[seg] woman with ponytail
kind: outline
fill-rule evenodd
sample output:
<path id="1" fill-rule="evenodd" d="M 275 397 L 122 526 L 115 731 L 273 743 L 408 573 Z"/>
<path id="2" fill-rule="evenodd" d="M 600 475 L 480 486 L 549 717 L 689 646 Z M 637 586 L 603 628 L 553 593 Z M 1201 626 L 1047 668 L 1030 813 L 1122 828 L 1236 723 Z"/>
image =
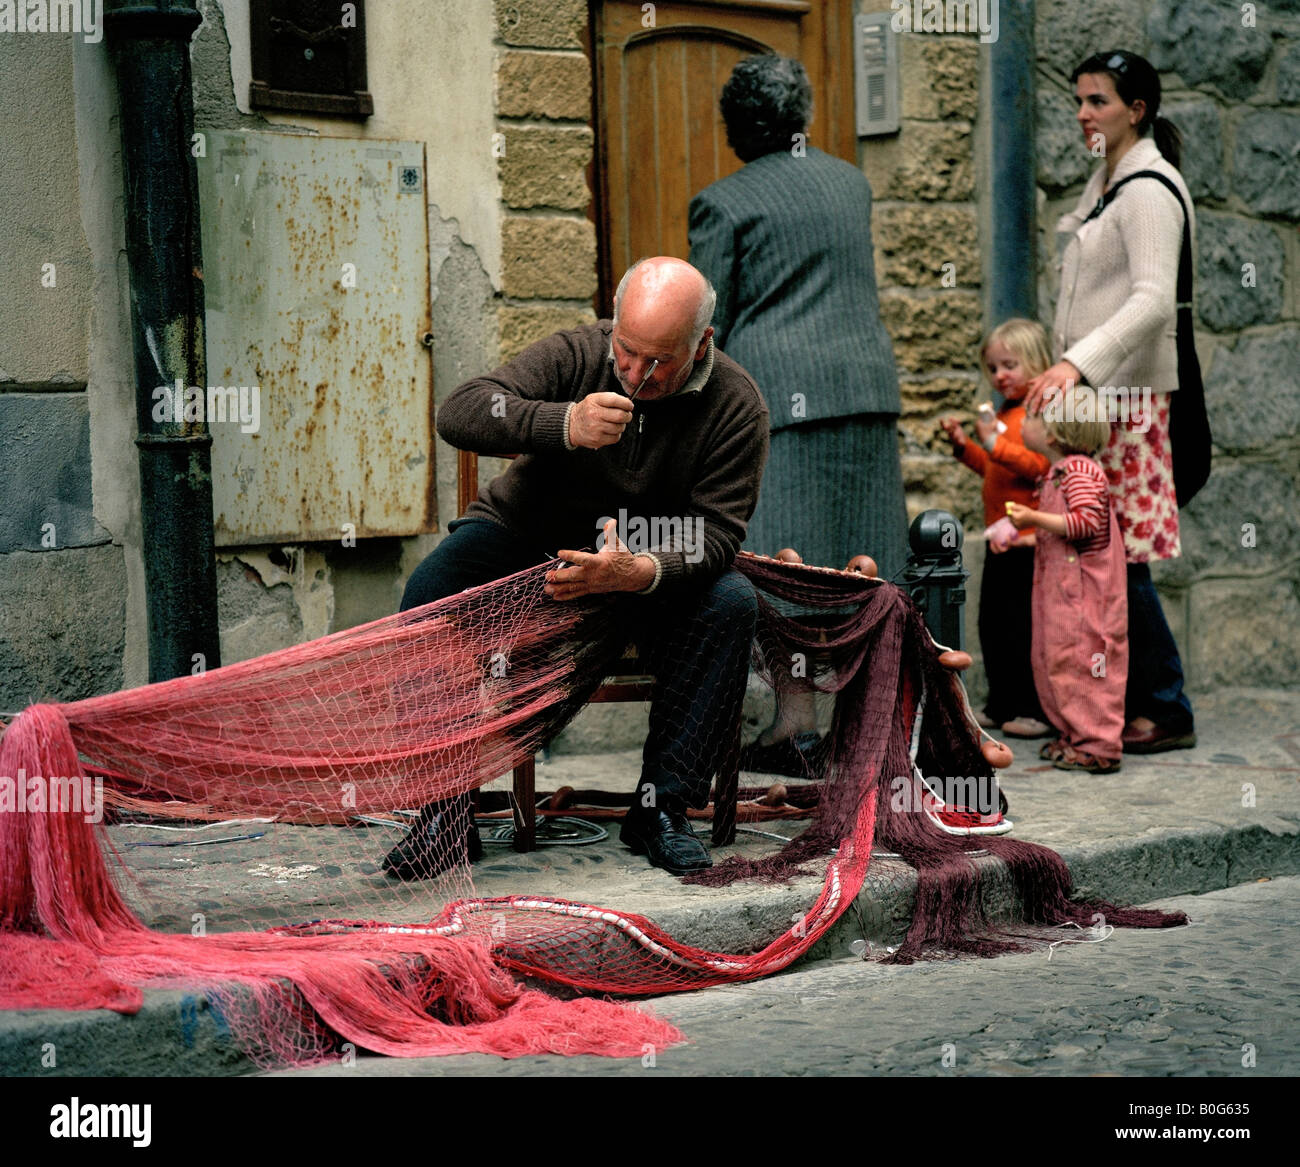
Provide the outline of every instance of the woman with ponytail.
<path id="1" fill-rule="evenodd" d="M 1080 381 L 1099 389 L 1098 400 L 1120 408 L 1106 418 L 1113 423 L 1109 443 L 1097 458 L 1107 473 L 1127 557 L 1130 662 L 1123 741 L 1126 753 L 1153 753 L 1196 745 L 1191 705 L 1184 693 L 1181 662 L 1150 575 L 1149 562 L 1180 555 L 1178 512 L 1169 439 L 1170 400 L 1180 381 L 1176 338 L 1177 286 L 1186 209 L 1188 231 L 1194 231 L 1192 201 L 1178 169 L 1181 139 L 1173 124 L 1158 115 L 1162 86 L 1153 65 L 1138 55 L 1118 50 L 1089 56 L 1072 73 L 1083 144 L 1103 161 L 1090 178 L 1075 209 L 1061 218 L 1057 230 L 1063 249 L 1053 345 L 1059 361 L 1031 383 L 1025 402 L 1030 414 L 1060 406 L 1062 386 Z"/>

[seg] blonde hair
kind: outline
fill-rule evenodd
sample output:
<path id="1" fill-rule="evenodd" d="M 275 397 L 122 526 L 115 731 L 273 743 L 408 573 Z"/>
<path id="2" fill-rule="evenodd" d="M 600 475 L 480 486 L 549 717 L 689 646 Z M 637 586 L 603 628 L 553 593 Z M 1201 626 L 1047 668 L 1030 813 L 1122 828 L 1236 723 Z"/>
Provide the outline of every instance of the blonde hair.
<path id="1" fill-rule="evenodd" d="M 1094 456 L 1109 442 L 1111 426 L 1093 388 L 1083 384 L 1072 384 L 1062 389 L 1059 394 L 1049 391 L 1042 414 L 1045 432 L 1063 453 Z"/>
<path id="2" fill-rule="evenodd" d="M 1035 377 L 1047 370 L 1052 364 L 1049 339 L 1046 331 L 1039 322 L 1024 318 L 1010 318 L 991 330 L 979 350 L 979 360 L 981 376 L 988 387 L 993 388 L 987 365 L 986 356 L 988 348 L 994 343 L 1001 343 L 1019 359 L 1027 378 Z"/>

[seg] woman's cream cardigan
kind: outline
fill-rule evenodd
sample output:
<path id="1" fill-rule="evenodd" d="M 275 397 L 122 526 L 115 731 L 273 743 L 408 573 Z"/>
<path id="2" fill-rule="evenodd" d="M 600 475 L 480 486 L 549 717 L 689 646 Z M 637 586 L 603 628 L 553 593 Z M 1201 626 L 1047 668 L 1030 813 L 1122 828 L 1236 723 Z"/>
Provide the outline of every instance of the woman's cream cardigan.
<path id="1" fill-rule="evenodd" d="M 1064 243 L 1053 342 L 1054 351 L 1077 367 L 1088 384 L 1098 388 L 1114 386 L 1165 392 L 1177 389 L 1176 320 L 1176 287 L 1184 216 L 1171 192 L 1155 179 L 1140 179 L 1126 185 L 1095 220 L 1083 222 L 1101 196 L 1107 180 L 1104 165 L 1091 176 L 1075 210 L 1060 217 L 1057 240 Z M 1179 172 L 1163 158 L 1153 140 L 1146 136 L 1131 147 L 1116 166 L 1113 182 L 1140 170 L 1156 170 L 1173 178 L 1193 219 L 1193 255 L 1195 226 L 1192 200 Z"/>

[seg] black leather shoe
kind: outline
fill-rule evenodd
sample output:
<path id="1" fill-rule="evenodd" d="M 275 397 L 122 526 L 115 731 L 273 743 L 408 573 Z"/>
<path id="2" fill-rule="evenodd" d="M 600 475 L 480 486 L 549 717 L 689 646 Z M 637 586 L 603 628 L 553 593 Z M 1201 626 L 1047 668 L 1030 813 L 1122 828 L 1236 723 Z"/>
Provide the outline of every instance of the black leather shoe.
<path id="1" fill-rule="evenodd" d="M 695 835 L 685 815 L 674 809 L 635 807 L 627 814 L 619 837 L 634 853 L 647 855 L 651 864 L 678 875 L 710 868 L 713 864 L 706 847 Z"/>
<path id="2" fill-rule="evenodd" d="M 483 858 L 483 847 L 478 830 L 473 822 L 470 796 L 466 794 L 426 805 L 402 842 L 392 849 L 383 861 L 382 868 L 390 876 L 404 881 L 434 878 L 467 859 L 471 863 Z"/>

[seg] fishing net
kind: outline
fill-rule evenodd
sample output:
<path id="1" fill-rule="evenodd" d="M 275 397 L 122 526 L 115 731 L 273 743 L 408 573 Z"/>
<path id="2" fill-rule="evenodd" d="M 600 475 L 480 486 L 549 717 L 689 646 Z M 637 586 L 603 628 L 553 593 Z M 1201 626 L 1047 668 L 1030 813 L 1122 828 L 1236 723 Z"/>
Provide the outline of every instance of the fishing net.
<path id="1" fill-rule="evenodd" d="M 144 988 L 203 989 L 248 1054 L 263 1065 L 304 1064 L 352 1047 L 403 1057 L 466 1052 L 638 1055 L 681 1039 L 673 1027 L 639 1007 L 606 999 L 695 989 L 767 976 L 807 953 L 856 899 L 876 845 L 916 868 L 919 889 L 908 934 L 889 959 L 1004 951 L 1034 940 L 1034 926 L 1089 922 L 1098 910 L 1114 925 L 1164 926 L 1184 917 L 1069 901 L 1069 872 L 1054 851 L 980 831 L 1000 817 L 984 796 L 949 805 L 931 775 L 968 776 L 987 793 L 994 773 L 956 673 L 945 666 L 915 607 L 897 587 L 875 579 L 741 555 L 735 564 L 761 595 L 753 668 L 777 690 L 834 693 L 835 711 L 806 830 L 774 855 L 729 859 L 690 880 L 713 885 L 821 871 L 821 888 L 790 928 L 741 952 L 711 952 L 676 939 L 645 916 L 524 889 L 512 896 L 476 896 L 455 830 L 438 880 L 404 884 L 384 877 L 377 862 L 395 837 L 380 825 L 406 810 L 474 791 L 533 755 L 575 715 L 622 655 L 627 637 L 617 597 L 558 604 L 542 593 L 547 564 L 406 612 L 239 664 L 126 692 L 25 710 L 0 737 L 0 892 L 0 1008 L 140 1008 Z M 212 901 L 200 860 L 205 822 L 257 839 L 237 903 Z M 1023 929 L 994 928 L 980 907 L 977 854 L 1000 859 L 1022 907 Z M 343 904 L 321 877 L 319 896 L 286 902 L 284 890 L 300 871 L 353 877 Z M 91 789 L 102 790 L 106 822 L 91 823 Z M 187 831 L 183 856 L 165 831 Z"/>

